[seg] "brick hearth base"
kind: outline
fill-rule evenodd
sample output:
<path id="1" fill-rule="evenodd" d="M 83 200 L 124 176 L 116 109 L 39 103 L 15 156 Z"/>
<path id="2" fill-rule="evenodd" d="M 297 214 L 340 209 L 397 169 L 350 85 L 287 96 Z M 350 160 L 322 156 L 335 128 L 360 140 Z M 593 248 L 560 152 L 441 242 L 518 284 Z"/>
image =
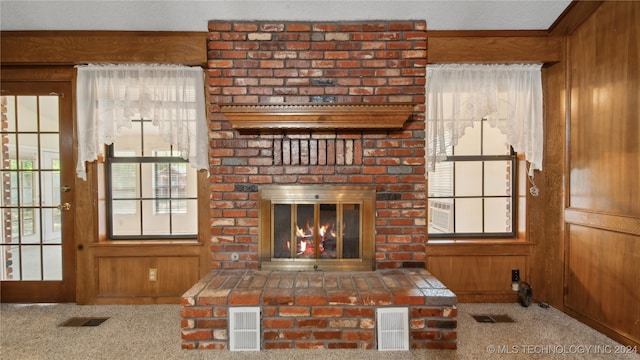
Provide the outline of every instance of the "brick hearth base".
<path id="1" fill-rule="evenodd" d="M 228 309 L 232 307 L 257 306 L 261 308 L 261 349 L 323 348 L 330 349 L 377 349 L 376 334 L 376 309 L 383 307 L 409 307 L 410 348 L 457 349 L 456 296 L 427 271 L 420 269 L 390 269 L 365 272 L 297 272 L 246 270 L 214 270 L 209 273 L 184 294 L 181 300 L 182 349 L 229 349 L 228 326 Z"/>

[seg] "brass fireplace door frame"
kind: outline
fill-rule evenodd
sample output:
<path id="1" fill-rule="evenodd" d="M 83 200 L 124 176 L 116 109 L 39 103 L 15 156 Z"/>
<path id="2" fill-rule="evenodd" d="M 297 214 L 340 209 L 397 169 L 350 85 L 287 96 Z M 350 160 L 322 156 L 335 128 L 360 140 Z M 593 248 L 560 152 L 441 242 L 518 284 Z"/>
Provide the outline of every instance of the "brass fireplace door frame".
<path id="1" fill-rule="evenodd" d="M 259 222 L 259 260 L 261 270 L 268 270 L 311 271 L 315 270 L 330 271 L 368 271 L 375 270 L 375 223 L 376 195 L 375 188 L 369 186 L 293 185 L 264 185 L 259 188 L 260 201 Z M 301 203 L 308 204 L 337 203 L 356 203 L 361 204 L 361 257 L 357 259 L 279 259 L 273 258 L 272 223 L 272 203 Z"/>

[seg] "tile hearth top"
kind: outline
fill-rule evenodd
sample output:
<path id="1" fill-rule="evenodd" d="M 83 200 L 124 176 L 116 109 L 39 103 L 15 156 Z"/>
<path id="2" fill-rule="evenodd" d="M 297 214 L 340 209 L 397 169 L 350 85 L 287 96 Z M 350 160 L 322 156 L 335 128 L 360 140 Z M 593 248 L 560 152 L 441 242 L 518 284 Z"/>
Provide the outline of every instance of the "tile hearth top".
<path id="1" fill-rule="evenodd" d="M 435 305 L 444 306 L 457 304 L 457 296 L 426 270 L 418 269 L 386 269 L 384 270 L 353 272 L 294 271 L 228 270 L 212 270 L 182 296 L 182 305 L 224 305 L 244 306 L 292 304 L 303 305 L 373 305 L 377 306 L 394 305 Z"/>

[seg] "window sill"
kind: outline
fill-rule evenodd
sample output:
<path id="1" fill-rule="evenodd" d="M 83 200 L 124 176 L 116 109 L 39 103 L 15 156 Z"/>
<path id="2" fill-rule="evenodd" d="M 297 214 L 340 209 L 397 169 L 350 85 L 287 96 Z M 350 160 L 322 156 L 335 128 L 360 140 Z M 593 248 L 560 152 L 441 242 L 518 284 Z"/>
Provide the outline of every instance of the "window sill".
<path id="1" fill-rule="evenodd" d="M 504 244 L 511 245 L 530 245 L 531 243 L 525 239 L 511 238 L 513 239 L 499 239 L 483 238 L 481 239 L 430 239 L 427 241 L 427 245 L 500 245 Z"/>
<path id="2" fill-rule="evenodd" d="M 426 250 L 427 256 L 463 256 L 467 255 L 480 256 L 502 256 L 506 255 L 513 256 L 526 256 L 530 254 L 532 243 L 525 240 L 517 239 L 448 239 L 429 240 L 426 246 Z"/>
<path id="3" fill-rule="evenodd" d="M 102 247 L 125 246 L 146 246 L 179 245 L 205 245 L 196 239 L 174 239 L 172 240 L 107 240 L 96 243 L 91 244 L 91 246 Z"/>

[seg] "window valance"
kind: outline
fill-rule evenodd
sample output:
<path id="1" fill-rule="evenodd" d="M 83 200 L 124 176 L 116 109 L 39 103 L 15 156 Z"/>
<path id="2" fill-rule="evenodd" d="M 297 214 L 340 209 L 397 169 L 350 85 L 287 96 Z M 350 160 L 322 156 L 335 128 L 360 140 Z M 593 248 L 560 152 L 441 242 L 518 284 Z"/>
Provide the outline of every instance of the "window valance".
<path id="1" fill-rule="evenodd" d="M 527 161 L 531 162 L 530 175 L 536 170 L 542 170 L 543 146 L 543 115 L 541 73 L 541 65 L 518 64 L 513 65 L 439 64 L 427 65 L 427 86 L 426 123 L 427 133 L 425 157 L 428 171 L 433 171 L 436 162 L 446 159 L 447 150 L 456 144 L 467 128 L 473 126 L 473 121 L 485 118 L 491 126 L 500 129 L 507 137 L 509 143 L 516 152 L 524 154 Z"/>
<path id="2" fill-rule="evenodd" d="M 104 144 L 111 145 L 122 127 L 130 128 L 132 119 L 149 119 L 158 127 L 165 142 L 172 145 L 180 152 L 183 159 L 188 160 L 191 166 L 197 169 L 208 169 L 208 129 L 205 112 L 204 91 L 204 74 L 202 68 L 173 65 L 137 65 L 89 65 L 77 66 L 77 114 L 78 160 L 76 172 L 78 177 L 86 179 L 86 162 L 95 160 L 104 154 Z"/>

